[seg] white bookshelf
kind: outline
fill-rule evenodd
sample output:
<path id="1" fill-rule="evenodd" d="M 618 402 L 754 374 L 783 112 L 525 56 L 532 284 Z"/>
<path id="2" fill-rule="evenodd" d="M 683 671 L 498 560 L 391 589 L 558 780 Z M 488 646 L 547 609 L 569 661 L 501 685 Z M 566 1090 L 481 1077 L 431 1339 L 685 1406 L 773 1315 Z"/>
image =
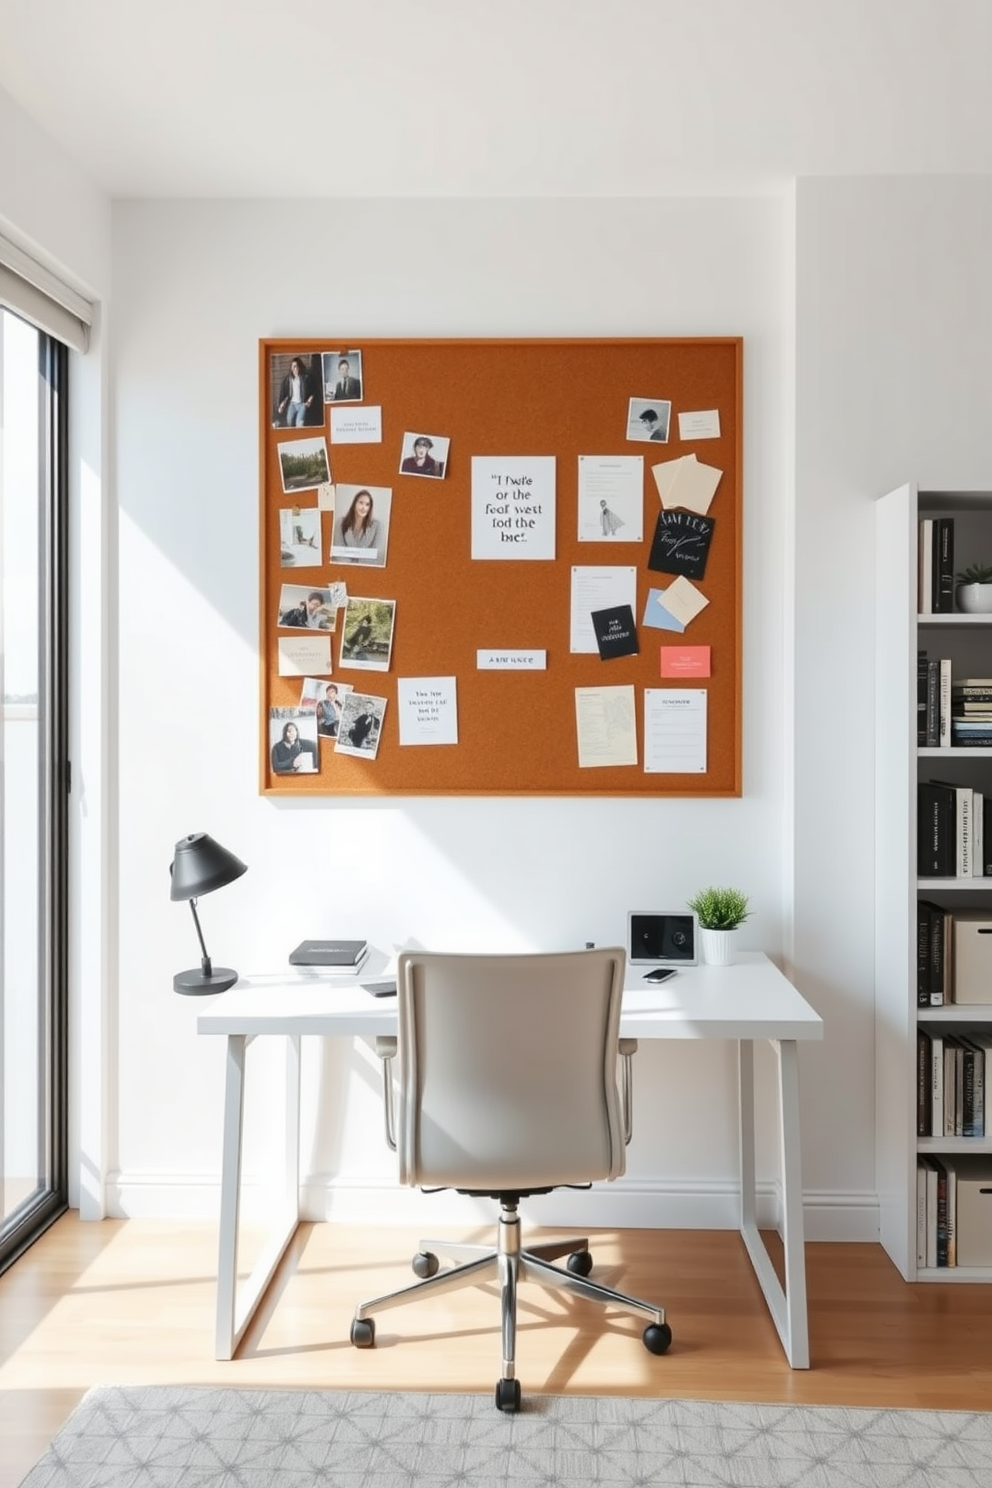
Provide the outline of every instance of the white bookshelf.
<path id="1" fill-rule="evenodd" d="M 919 1153 L 992 1153 L 992 1138 L 917 1137 L 917 1026 L 992 1025 L 992 1005 L 918 1009 L 916 993 L 916 903 L 921 896 L 952 910 L 992 908 L 992 878 L 917 878 L 917 782 L 931 778 L 971 785 L 992 796 L 992 749 L 916 748 L 917 650 L 953 658 L 953 675 L 992 675 L 992 616 L 917 614 L 917 521 L 932 514 L 955 517 L 955 572 L 992 554 L 992 492 L 931 492 L 906 484 L 876 502 L 875 840 L 876 1164 L 881 1243 L 906 1281 L 992 1282 L 992 1267 L 918 1268 L 916 1256 L 916 1168 Z"/>

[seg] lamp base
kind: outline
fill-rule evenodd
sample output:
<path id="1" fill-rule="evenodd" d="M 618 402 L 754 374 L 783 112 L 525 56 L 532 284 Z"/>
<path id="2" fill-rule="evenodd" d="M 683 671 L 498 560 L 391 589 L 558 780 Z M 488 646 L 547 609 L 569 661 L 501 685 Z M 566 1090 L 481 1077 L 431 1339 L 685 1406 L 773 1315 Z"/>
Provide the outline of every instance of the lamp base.
<path id="1" fill-rule="evenodd" d="M 237 982 L 239 973 L 229 968 L 215 967 L 209 976 L 199 969 L 185 971 L 174 975 L 173 986 L 175 991 L 185 995 L 206 995 L 223 992 L 231 987 Z"/>

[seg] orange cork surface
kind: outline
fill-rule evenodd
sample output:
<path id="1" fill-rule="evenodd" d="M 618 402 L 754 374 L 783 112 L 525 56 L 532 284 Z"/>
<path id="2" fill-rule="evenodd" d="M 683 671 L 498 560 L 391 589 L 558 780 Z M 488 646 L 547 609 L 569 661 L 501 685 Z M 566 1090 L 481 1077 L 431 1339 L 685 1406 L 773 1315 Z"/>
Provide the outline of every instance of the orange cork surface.
<path id="1" fill-rule="evenodd" d="M 742 338 L 510 340 L 386 340 L 339 336 L 317 340 L 264 339 L 259 346 L 261 791 L 277 796 L 378 795 L 523 795 L 736 796 L 741 794 Z M 286 775 L 272 768 L 270 708 L 290 709 L 300 702 L 303 677 L 279 675 L 279 643 L 321 633 L 279 625 L 282 586 L 319 590 L 344 582 L 349 596 L 395 602 L 389 670 L 359 670 L 342 665 L 343 609 L 330 636 L 331 667 L 311 674 L 386 700 L 375 758 L 343 754 L 331 738 L 319 738 L 316 772 Z M 641 624 L 649 589 L 665 589 L 675 577 L 647 567 L 661 502 L 651 466 L 689 454 L 723 472 L 707 514 L 715 523 L 704 575 L 691 581 L 709 602 L 681 634 Z M 555 457 L 554 557 L 472 559 L 472 456 L 505 459 Z M 332 485 L 389 489 L 386 566 L 331 561 L 332 512 L 318 509 L 317 488 L 284 490 L 287 448 L 325 440 Z M 637 654 L 610 658 L 569 651 L 572 566 L 629 565 L 636 569 Z M 578 461 L 582 456 L 644 456 L 642 541 L 578 540 Z M 705 686 L 708 696 L 705 774 L 644 772 L 644 689 Z M 579 767 L 576 688 L 634 687 L 638 764 Z M 399 679 L 455 678 L 458 743 L 400 745 Z M 278 414 L 279 392 L 294 355 L 313 368 L 318 391 L 336 375 L 339 356 L 358 351 L 361 401 L 315 404 L 305 427 L 283 428 Z M 630 398 L 671 403 L 668 443 L 627 439 Z M 447 456 L 441 479 L 399 473 L 405 435 L 431 435 Z M 682 682 L 661 676 L 661 646 L 710 647 L 710 677 Z M 368 416 L 379 409 L 380 442 L 334 442 L 330 417 Z M 479 650 L 547 653 L 545 670 L 479 670 Z M 679 414 L 713 410 L 719 414 L 719 437 L 679 439 Z M 296 508 L 312 545 L 287 566 L 282 542 Z"/>

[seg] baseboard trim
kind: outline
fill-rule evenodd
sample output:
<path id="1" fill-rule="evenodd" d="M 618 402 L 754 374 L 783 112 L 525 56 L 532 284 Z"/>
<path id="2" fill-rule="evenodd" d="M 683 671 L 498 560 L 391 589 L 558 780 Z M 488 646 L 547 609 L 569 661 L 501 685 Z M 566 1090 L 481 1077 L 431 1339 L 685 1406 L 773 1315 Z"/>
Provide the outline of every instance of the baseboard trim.
<path id="1" fill-rule="evenodd" d="M 737 1229 L 740 1205 L 735 1185 L 724 1181 L 685 1183 L 622 1179 L 587 1190 L 560 1190 L 527 1201 L 521 1208 L 526 1223 L 552 1227 L 656 1229 Z M 303 1220 L 382 1225 L 467 1225 L 488 1220 L 495 1211 L 491 1201 L 473 1200 L 452 1192 L 429 1194 L 396 1186 L 387 1180 L 309 1175 L 300 1187 L 300 1210 Z M 217 1220 L 220 1197 L 219 1181 L 212 1176 L 134 1172 L 112 1174 L 107 1186 L 106 1211 L 110 1217 L 197 1220 Z M 803 1204 L 805 1237 L 809 1241 L 877 1242 L 879 1238 L 879 1207 L 876 1195 L 806 1191 Z M 776 1183 L 758 1185 L 758 1223 L 764 1228 L 778 1228 L 781 1214 L 780 1193 Z M 270 1194 L 249 1176 L 244 1180 L 243 1203 L 245 1219 L 263 1219 L 269 1210 Z"/>

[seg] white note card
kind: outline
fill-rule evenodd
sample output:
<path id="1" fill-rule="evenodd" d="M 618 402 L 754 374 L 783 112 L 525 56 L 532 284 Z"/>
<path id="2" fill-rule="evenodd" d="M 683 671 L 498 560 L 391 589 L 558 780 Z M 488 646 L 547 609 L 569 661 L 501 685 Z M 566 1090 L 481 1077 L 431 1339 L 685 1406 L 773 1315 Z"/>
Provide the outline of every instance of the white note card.
<path id="1" fill-rule="evenodd" d="M 580 687 L 575 689 L 576 720 L 579 767 L 583 768 L 637 764 L 637 754 L 634 689 L 632 685 L 609 687 Z"/>
<path id="2" fill-rule="evenodd" d="M 701 689 L 646 689 L 644 721 L 644 773 L 705 773 L 707 766 L 707 690 Z"/>
<path id="3" fill-rule="evenodd" d="M 278 675 L 286 676 L 330 675 L 332 670 L 331 655 L 331 638 L 329 634 L 278 637 Z"/>
<path id="4" fill-rule="evenodd" d="M 477 654 L 477 670 L 546 670 L 546 650 L 488 650 L 478 649 Z"/>
<path id="5" fill-rule="evenodd" d="M 399 711 L 399 745 L 435 745 L 458 744 L 457 713 L 457 682 L 455 676 L 440 677 L 398 678 L 397 699 Z"/>
<path id="6" fill-rule="evenodd" d="M 382 443 L 382 429 L 381 406 L 370 405 L 356 406 L 332 406 L 330 412 L 330 439 L 332 443 Z"/>
<path id="7" fill-rule="evenodd" d="M 720 418 L 718 409 L 679 413 L 678 418 L 680 440 L 716 438 L 720 437 Z"/>

